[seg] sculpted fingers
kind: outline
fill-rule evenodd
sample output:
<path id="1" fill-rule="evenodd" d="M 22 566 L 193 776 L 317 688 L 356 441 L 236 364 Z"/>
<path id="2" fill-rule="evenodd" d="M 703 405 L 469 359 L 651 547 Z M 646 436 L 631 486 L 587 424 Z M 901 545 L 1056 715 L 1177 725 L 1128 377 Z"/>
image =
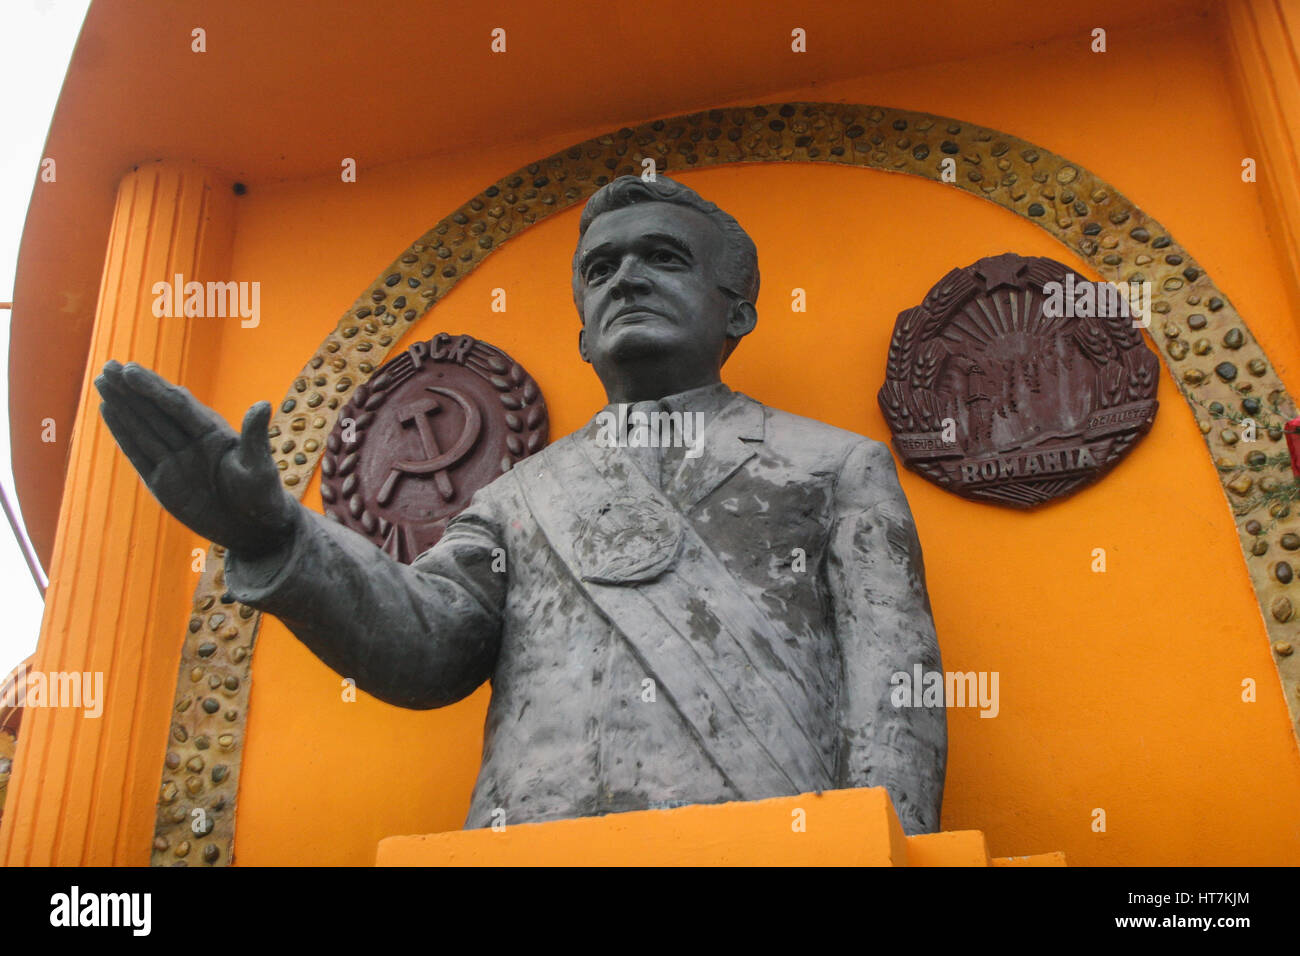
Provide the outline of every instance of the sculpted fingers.
<path id="1" fill-rule="evenodd" d="M 129 422 L 136 429 L 143 428 L 168 450 L 174 452 L 182 449 L 192 440 L 177 427 L 165 410 L 161 409 L 151 400 L 135 392 L 129 385 L 122 368 L 113 369 L 106 365 L 103 373 L 94 381 L 106 404 L 122 413 L 130 412 L 130 416 L 120 415 L 119 419 Z"/>
<path id="2" fill-rule="evenodd" d="M 189 440 L 170 423 L 164 415 L 157 414 L 148 403 L 137 399 L 121 381 L 120 376 L 102 375 L 94 381 L 104 400 L 104 405 L 116 413 L 115 419 L 119 429 L 128 429 L 136 441 L 137 446 L 145 450 L 156 463 L 188 444 Z M 119 437 L 118 431 L 114 430 L 115 437 Z"/>
<path id="3" fill-rule="evenodd" d="M 260 401 L 249 408 L 244 417 L 239 444 L 239 455 L 241 463 L 250 472 L 256 472 L 270 460 L 270 451 L 268 429 L 271 412 L 270 402 Z"/>
<path id="4" fill-rule="evenodd" d="M 111 396 L 107 390 L 115 386 L 121 387 L 121 365 L 113 360 L 108 360 L 101 372 L 92 382 L 105 400 L 117 400 Z"/>
<path id="5" fill-rule="evenodd" d="M 188 390 L 170 383 L 153 371 L 134 362 L 121 366 L 120 378 L 128 388 L 137 410 L 143 407 L 152 409 L 152 418 L 165 421 L 165 426 L 183 439 L 199 437 L 209 431 L 216 423 L 227 424 L 217 414 L 194 398 Z"/>
<path id="6" fill-rule="evenodd" d="M 121 394 L 120 374 L 121 366 L 110 359 L 103 371 L 93 382 L 103 399 L 100 406 L 100 412 L 116 442 L 143 478 L 152 473 L 162 455 L 166 454 L 166 449 L 153 433 L 136 419 Z"/>
<path id="7" fill-rule="evenodd" d="M 111 375 L 119 374 L 122 366 L 115 360 L 109 359 L 104 365 L 100 375 L 96 377 L 95 382 L 97 388 L 101 381 Z"/>
<path id="8" fill-rule="evenodd" d="M 137 423 L 132 421 L 130 411 L 105 403 L 100 404 L 100 411 L 114 438 L 142 478 L 147 480 L 153 473 L 161 457 L 166 454 L 166 450 L 148 430 L 139 428 Z"/>

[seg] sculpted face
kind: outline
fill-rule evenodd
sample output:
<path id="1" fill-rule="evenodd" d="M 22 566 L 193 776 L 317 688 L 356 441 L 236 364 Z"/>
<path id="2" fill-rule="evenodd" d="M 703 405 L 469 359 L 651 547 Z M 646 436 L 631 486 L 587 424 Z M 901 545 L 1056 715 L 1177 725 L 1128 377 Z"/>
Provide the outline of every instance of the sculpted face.
<path id="1" fill-rule="evenodd" d="M 690 208 L 665 202 L 644 202 L 602 214 L 592 221 L 578 249 L 578 269 L 584 326 L 580 336 L 580 352 L 607 385 L 626 377 L 631 366 L 659 366 L 658 381 L 669 375 L 663 394 L 716 380 L 729 337 L 738 338 L 752 328 L 753 306 L 737 304 L 718 284 L 718 267 L 726 249 L 724 236 L 706 216 Z M 648 397 L 643 386 L 633 398 Z"/>

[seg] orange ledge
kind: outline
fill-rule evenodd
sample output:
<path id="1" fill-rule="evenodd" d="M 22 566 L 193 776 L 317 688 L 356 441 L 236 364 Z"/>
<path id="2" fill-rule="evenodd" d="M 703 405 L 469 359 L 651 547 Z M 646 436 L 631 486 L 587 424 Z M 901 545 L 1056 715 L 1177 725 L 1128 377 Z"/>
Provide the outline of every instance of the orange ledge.
<path id="1" fill-rule="evenodd" d="M 632 812 L 532 824 L 506 825 L 501 830 L 481 829 L 388 838 L 379 842 L 376 866 L 566 866 L 570 865 L 731 866 L 777 865 L 896 866 L 1065 866 L 1064 853 L 990 859 L 982 831 L 956 831 L 906 837 L 885 788 L 828 791 L 755 801 Z"/>

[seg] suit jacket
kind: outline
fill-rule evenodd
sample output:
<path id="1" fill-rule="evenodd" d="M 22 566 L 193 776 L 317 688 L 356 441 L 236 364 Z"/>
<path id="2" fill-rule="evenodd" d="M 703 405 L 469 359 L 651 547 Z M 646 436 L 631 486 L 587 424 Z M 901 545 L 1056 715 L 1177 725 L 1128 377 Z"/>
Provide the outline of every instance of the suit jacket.
<path id="1" fill-rule="evenodd" d="M 538 485 L 574 473 L 579 449 L 613 484 L 649 494 L 629 451 L 597 442 L 597 420 L 524 461 L 477 493 L 436 545 L 405 567 L 357 533 L 304 507 L 292 536 L 279 552 L 251 560 L 227 553 L 226 585 L 237 599 L 277 616 L 327 664 L 382 700 L 409 708 L 446 706 L 491 680 L 481 767 L 466 827 L 490 826 L 498 809 L 513 823 L 678 805 L 770 797 L 835 787 L 886 786 L 908 833 L 937 830 L 946 758 L 946 722 L 943 708 L 893 707 L 890 675 L 941 668 L 916 529 L 887 447 L 877 441 L 774 409 L 731 392 L 704 432 L 703 453 L 666 476 L 662 495 L 686 521 L 699 548 L 686 550 L 660 581 L 682 595 L 689 626 L 611 613 L 599 585 L 584 581 L 556 539 L 581 524 L 581 514 L 534 514 Z M 734 601 L 761 610 L 779 647 L 740 626 L 728 650 L 716 646 Z M 744 749 L 774 757 L 765 774 L 734 755 Z M 699 549 L 726 567 L 724 583 L 700 569 Z M 656 657 L 679 675 L 674 687 L 650 664 Z M 764 719 L 763 702 L 779 709 L 782 721 Z M 781 761 L 793 745 L 801 761 Z"/>

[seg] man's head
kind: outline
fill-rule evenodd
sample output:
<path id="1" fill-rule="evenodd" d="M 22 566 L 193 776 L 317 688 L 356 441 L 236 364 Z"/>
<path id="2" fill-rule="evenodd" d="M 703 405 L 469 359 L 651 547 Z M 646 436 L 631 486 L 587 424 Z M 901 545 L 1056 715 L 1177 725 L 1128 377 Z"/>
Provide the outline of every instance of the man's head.
<path id="1" fill-rule="evenodd" d="M 672 368 L 686 383 L 711 368 L 714 374 L 741 338 L 753 329 L 757 318 L 755 305 L 759 284 L 756 247 L 735 219 L 687 187 L 661 176 L 651 183 L 626 175 L 604 186 L 588 201 L 580 221 L 580 238 L 573 262 L 573 295 L 583 323 L 579 351 L 608 385 L 622 368 L 649 362 Z"/>

